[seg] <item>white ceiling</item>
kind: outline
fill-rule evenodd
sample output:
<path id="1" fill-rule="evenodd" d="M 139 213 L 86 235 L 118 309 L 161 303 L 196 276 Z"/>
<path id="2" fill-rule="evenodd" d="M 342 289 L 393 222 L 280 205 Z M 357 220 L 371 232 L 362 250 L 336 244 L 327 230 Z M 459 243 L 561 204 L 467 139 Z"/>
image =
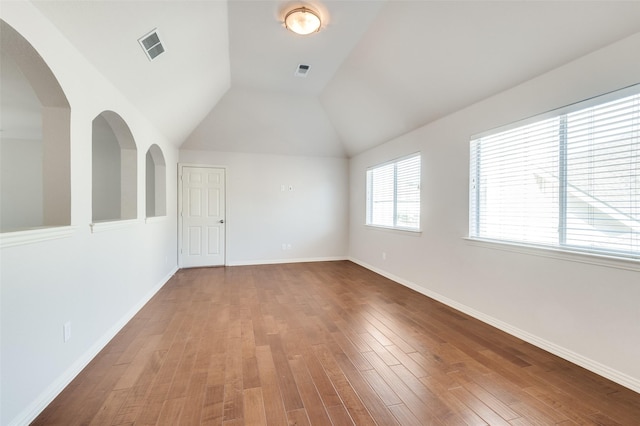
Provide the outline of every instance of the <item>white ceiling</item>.
<path id="1" fill-rule="evenodd" d="M 68 0 L 44 0 L 33 2 L 42 12 L 77 48 L 80 52 L 171 140 L 178 146 L 209 112 L 228 89 L 230 82 L 227 6 L 225 1 L 208 1 L 102 0 L 90 1 Z M 157 27 L 166 52 L 152 61 L 148 60 L 137 40 Z"/>
<path id="2" fill-rule="evenodd" d="M 321 100 L 349 154 L 354 154 L 403 134 L 550 70 L 640 30 L 640 2 L 532 1 L 392 1 L 387 4 L 351 54 L 321 94 Z"/>
<path id="3" fill-rule="evenodd" d="M 232 87 L 253 88 L 265 91 L 283 92 L 318 96 L 359 41 L 383 5 L 383 1 L 342 1 L 330 0 L 323 3 L 313 0 L 305 4 L 320 12 L 322 19 L 322 29 L 317 33 L 306 36 L 296 35 L 286 30 L 282 22 L 287 11 L 296 3 L 266 0 L 229 0 L 229 12 L 231 75 Z M 306 64 L 312 66 L 308 76 L 304 78 L 294 77 L 294 72 L 299 64 Z"/>
<path id="4" fill-rule="evenodd" d="M 640 1 L 430 1 L 314 0 L 304 3 L 322 13 L 323 30 L 305 37 L 292 34 L 281 25 L 285 10 L 304 4 L 296 0 L 104 1 L 37 1 L 36 5 L 88 59 L 178 146 L 197 149 L 330 156 L 353 155 L 552 69 L 603 46 L 640 31 Z M 157 26 L 167 51 L 154 62 L 148 62 L 136 40 Z M 307 78 L 292 76 L 299 63 L 312 65 Z"/>

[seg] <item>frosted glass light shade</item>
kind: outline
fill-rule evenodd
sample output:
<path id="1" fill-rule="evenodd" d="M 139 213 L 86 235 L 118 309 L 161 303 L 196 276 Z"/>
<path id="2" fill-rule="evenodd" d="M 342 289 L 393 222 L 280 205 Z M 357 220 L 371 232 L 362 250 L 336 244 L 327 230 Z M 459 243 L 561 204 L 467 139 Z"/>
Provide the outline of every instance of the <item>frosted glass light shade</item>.
<path id="1" fill-rule="evenodd" d="M 320 17 L 313 11 L 304 7 L 291 10 L 285 15 L 285 24 L 286 28 L 300 35 L 307 35 L 319 31 L 321 24 Z"/>

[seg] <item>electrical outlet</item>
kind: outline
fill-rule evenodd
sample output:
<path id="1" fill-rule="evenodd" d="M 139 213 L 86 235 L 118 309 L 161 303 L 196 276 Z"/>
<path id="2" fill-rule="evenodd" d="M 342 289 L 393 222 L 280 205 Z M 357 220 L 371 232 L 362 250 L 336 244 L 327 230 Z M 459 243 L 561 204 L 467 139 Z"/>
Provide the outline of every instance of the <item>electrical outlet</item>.
<path id="1" fill-rule="evenodd" d="M 283 243 L 282 246 L 281 245 L 283 251 L 287 249 L 287 244 L 285 243 Z"/>
<path id="2" fill-rule="evenodd" d="M 292 248 L 292 246 L 289 242 L 286 247 L 287 247 L 287 250 L 291 250 Z"/>
<path id="3" fill-rule="evenodd" d="M 65 343 L 68 342 L 71 337 L 71 322 L 66 322 L 63 326 L 63 340 Z"/>
<path id="4" fill-rule="evenodd" d="M 386 260 L 387 254 L 386 256 L 386 252 L 382 252 L 382 259 L 385 260 Z"/>

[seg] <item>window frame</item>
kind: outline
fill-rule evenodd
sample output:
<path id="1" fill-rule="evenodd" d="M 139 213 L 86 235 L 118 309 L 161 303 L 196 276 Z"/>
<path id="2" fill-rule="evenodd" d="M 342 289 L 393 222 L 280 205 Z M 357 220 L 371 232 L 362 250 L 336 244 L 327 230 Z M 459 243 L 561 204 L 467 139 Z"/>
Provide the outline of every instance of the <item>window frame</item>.
<path id="1" fill-rule="evenodd" d="M 501 250 L 512 251 L 541 256 L 559 258 L 567 260 L 640 271 L 640 252 L 630 251 L 623 251 L 607 248 L 596 248 L 566 243 L 567 211 L 568 213 L 566 187 L 568 183 L 567 172 L 567 137 L 560 132 L 558 139 L 558 160 L 561 165 L 559 172 L 559 193 L 556 202 L 559 209 L 558 237 L 553 244 L 538 243 L 513 239 L 504 239 L 479 236 L 479 229 L 473 229 L 479 227 L 480 203 L 480 194 L 481 190 L 478 184 L 481 171 L 474 161 L 474 142 L 482 138 L 512 130 L 553 118 L 559 118 L 561 125 L 566 125 L 566 117 L 570 114 L 584 110 L 628 97 L 640 95 L 640 83 L 593 97 L 519 121 L 474 135 L 470 138 L 469 179 L 469 233 L 466 239 L 473 245 L 486 247 Z"/>
<path id="2" fill-rule="evenodd" d="M 415 233 L 421 233 L 422 219 L 421 221 L 422 209 L 422 153 L 419 151 L 413 153 L 371 166 L 367 167 L 365 173 L 365 226 L 380 229 L 400 231 Z M 419 162 L 419 168 L 418 172 L 419 176 L 418 193 L 419 197 L 418 202 L 418 227 L 398 226 L 398 192 L 397 167 L 398 163 L 418 157 Z M 372 222 L 372 204 L 371 191 L 370 172 L 390 165 L 394 165 L 393 180 L 393 225 L 385 225 Z"/>

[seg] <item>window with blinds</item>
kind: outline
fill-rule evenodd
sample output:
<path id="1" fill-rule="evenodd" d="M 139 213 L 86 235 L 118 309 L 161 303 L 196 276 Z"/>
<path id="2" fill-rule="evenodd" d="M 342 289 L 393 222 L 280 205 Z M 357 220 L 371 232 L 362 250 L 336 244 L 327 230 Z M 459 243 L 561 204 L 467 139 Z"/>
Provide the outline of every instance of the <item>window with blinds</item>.
<path id="1" fill-rule="evenodd" d="M 369 168 L 366 175 L 367 196 L 366 207 L 366 221 L 367 225 L 409 230 L 420 230 L 420 178 L 421 158 L 419 153 L 395 161 Z"/>
<path id="2" fill-rule="evenodd" d="M 470 238 L 476 238 L 546 246 L 636 259 L 640 259 L 640 92 L 640 85 L 585 101 L 530 120 L 527 124 L 479 137 L 471 141 L 470 162 Z"/>

